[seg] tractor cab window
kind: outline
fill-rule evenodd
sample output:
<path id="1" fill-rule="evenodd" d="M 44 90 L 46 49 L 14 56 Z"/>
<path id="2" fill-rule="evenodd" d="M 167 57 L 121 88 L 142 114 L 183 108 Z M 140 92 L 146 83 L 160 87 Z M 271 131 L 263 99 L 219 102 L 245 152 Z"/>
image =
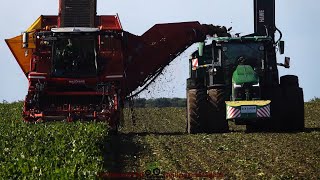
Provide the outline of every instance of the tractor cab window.
<path id="1" fill-rule="evenodd" d="M 235 67 L 240 64 L 253 66 L 251 67 L 256 68 L 260 69 L 262 65 L 261 61 L 264 59 L 264 47 L 262 43 L 250 42 L 237 42 L 233 43 L 225 43 L 222 45 L 222 49 L 224 57 L 227 61 Z"/>
<path id="2" fill-rule="evenodd" d="M 53 46 L 53 76 L 58 77 L 91 77 L 96 75 L 97 71 L 97 65 L 95 45 L 95 40 L 93 36 L 81 36 L 62 36 L 58 37 L 56 41 L 54 41 Z"/>

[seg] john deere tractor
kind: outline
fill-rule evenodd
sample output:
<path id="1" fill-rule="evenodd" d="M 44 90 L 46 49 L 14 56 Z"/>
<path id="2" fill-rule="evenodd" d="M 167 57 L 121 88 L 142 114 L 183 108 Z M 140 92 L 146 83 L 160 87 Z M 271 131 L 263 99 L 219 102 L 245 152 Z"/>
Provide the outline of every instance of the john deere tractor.
<path id="1" fill-rule="evenodd" d="M 279 78 L 278 70 L 277 66 L 290 67 L 290 58 L 286 57 L 284 63 L 277 63 L 276 55 L 278 50 L 280 54 L 284 54 L 284 41 L 281 41 L 282 33 L 276 27 L 274 23 L 274 16 L 275 0 L 255 0 L 255 33 L 246 36 L 220 37 L 213 38 L 211 44 L 199 43 L 199 47 L 197 51 L 192 54 L 190 58 L 190 77 L 187 81 L 187 122 L 186 129 L 188 133 L 213 132 L 224 132 L 228 131 L 228 120 L 232 120 L 239 125 L 246 125 L 247 130 L 267 130 L 265 131 L 302 130 L 304 127 L 304 107 L 303 90 L 299 86 L 298 77 L 293 75 L 286 75 Z M 280 34 L 280 38 L 276 42 L 274 37 L 277 30 Z"/>

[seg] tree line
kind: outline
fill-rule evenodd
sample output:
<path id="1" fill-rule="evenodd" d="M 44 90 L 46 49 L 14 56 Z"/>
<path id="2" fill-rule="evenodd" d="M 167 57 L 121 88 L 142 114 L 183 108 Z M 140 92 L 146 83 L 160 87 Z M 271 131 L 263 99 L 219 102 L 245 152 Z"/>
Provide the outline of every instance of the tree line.
<path id="1" fill-rule="evenodd" d="M 156 107 L 160 108 L 167 107 L 186 107 L 186 99 L 184 98 L 162 98 L 152 99 L 138 98 L 133 100 L 134 107 L 142 108 L 151 107 Z M 126 101 L 126 107 L 130 106 L 129 105 L 128 101 L 127 103 Z"/>

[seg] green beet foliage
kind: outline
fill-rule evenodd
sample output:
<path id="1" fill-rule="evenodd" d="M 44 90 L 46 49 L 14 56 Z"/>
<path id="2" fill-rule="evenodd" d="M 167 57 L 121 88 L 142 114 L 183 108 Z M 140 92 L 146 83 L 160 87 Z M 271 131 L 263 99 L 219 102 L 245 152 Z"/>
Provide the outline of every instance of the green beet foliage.
<path id="1" fill-rule="evenodd" d="M 16 103 L 0 103 L 0 110 L 0 177 L 4 179 L 25 179 L 65 179 L 86 178 L 95 179 L 97 173 L 102 171 L 103 167 L 103 153 L 101 153 L 101 147 L 104 137 L 107 133 L 107 128 L 105 123 L 82 123 L 78 122 L 72 123 L 57 122 L 34 124 L 28 124 L 23 122 L 21 118 L 22 105 L 21 101 Z"/>

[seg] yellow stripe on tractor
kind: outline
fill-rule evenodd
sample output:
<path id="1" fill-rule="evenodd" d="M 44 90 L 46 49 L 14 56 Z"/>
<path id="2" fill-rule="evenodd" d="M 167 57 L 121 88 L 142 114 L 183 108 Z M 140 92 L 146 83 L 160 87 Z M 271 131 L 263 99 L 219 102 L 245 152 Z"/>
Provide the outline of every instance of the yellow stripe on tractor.
<path id="1" fill-rule="evenodd" d="M 252 100 L 254 101 L 226 101 L 226 104 L 229 106 L 235 107 L 244 106 L 264 106 L 269 104 L 272 102 L 269 100 L 255 100 L 257 101 Z"/>

